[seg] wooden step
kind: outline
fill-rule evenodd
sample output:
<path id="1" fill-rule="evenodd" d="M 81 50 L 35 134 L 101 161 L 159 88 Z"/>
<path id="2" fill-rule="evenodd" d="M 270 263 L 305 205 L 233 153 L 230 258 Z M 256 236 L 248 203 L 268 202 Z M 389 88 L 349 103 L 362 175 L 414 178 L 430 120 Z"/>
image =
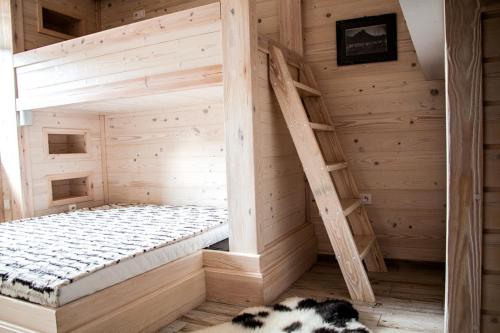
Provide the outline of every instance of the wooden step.
<path id="1" fill-rule="evenodd" d="M 305 97 L 317 97 L 321 96 L 321 92 L 313 88 L 301 83 L 297 81 L 293 81 L 294 86 L 296 87 L 298 91 L 300 96 Z"/>
<path id="2" fill-rule="evenodd" d="M 348 198 L 346 199 L 340 199 L 341 204 L 343 212 L 345 216 L 348 216 L 358 208 L 361 206 L 361 202 L 360 199 L 352 198 Z"/>
<path id="3" fill-rule="evenodd" d="M 328 164 L 327 163 L 326 168 L 329 172 L 341 170 L 347 168 L 347 162 L 338 162 L 340 163 L 336 163 Z"/>
<path id="4" fill-rule="evenodd" d="M 372 246 L 375 242 L 376 238 L 372 236 L 368 235 L 354 235 L 355 242 L 357 247 L 360 258 L 363 259 L 365 258 Z"/>
<path id="5" fill-rule="evenodd" d="M 317 123 L 310 122 L 310 125 L 311 129 L 319 131 L 331 131 L 331 132 L 335 131 L 335 127 L 334 126 L 325 124 Z"/>

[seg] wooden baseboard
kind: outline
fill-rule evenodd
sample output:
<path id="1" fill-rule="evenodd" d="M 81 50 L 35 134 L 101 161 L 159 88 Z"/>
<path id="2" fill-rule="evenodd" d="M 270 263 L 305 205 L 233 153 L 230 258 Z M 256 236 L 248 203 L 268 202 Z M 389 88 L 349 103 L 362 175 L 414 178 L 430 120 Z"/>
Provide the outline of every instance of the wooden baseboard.
<path id="1" fill-rule="evenodd" d="M 306 224 L 295 229 L 266 248 L 261 255 L 248 255 L 228 252 L 204 251 L 204 261 L 207 283 L 207 300 L 236 305 L 250 306 L 271 303 L 316 262 L 316 241 L 314 237 L 312 225 Z"/>
<path id="2" fill-rule="evenodd" d="M 260 273 L 239 272 L 232 270 L 228 270 L 205 268 L 206 276 L 207 300 L 222 303 L 235 305 L 250 306 L 258 304 L 262 304 L 264 300 L 262 292 L 263 288 L 263 279 Z"/>
<path id="3" fill-rule="evenodd" d="M 279 262 L 271 269 L 264 274 L 264 279 L 263 283 L 264 287 L 263 291 L 264 299 L 264 303 L 268 304 L 273 302 L 297 280 L 315 264 L 317 257 L 316 250 L 317 252 L 316 241 L 313 237 L 300 246 L 294 251 L 285 259 Z"/>

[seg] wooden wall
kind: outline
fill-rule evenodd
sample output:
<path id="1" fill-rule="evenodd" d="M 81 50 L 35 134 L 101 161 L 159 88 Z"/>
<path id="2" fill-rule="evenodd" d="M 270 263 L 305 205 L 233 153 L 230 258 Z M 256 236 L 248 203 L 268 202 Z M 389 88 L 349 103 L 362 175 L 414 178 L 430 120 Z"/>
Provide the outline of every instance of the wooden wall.
<path id="1" fill-rule="evenodd" d="M 291 137 L 268 78 L 268 54 L 259 51 L 258 56 L 256 104 L 256 115 L 257 119 L 256 128 L 257 133 L 255 147 L 258 164 L 256 177 L 257 181 L 257 202 L 262 212 L 260 224 L 259 242 L 267 248 L 272 242 L 306 223 L 305 176 Z M 257 0 L 256 11 L 258 33 L 268 38 L 279 41 L 279 10 L 280 6 L 279 1 L 269 0 Z"/>
<path id="2" fill-rule="evenodd" d="M 5 173 L 4 172 L 3 167 L 1 164 L 1 159 L 0 162 L 0 201 L 1 199 L 0 206 L 0 222 L 12 220 L 12 213 L 10 207 L 10 190 L 7 182 L 6 181 Z M 5 203 L 9 203 L 6 206 Z"/>
<path id="3" fill-rule="evenodd" d="M 306 223 L 305 212 L 306 208 L 305 191 L 305 178 L 302 167 L 291 137 L 269 81 L 268 76 L 268 55 L 263 52 L 258 52 L 258 71 L 256 101 L 256 121 L 255 150 L 256 158 L 258 165 L 256 169 L 257 195 L 257 207 L 260 207 L 261 215 L 259 241 L 265 247 L 275 240 L 288 233 L 297 227 Z"/>
<path id="4" fill-rule="evenodd" d="M 101 19 L 101 29 L 103 30 L 132 23 L 139 20 L 141 20 L 134 15 L 135 12 L 144 10 L 146 19 L 195 7 L 217 2 L 219 0 L 164 0 L 160 1 L 154 0 L 140 0 L 136 1 L 120 0 L 102 0 L 100 5 Z"/>
<path id="5" fill-rule="evenodd" d="M 101 157 L 101 128 L 99 115 L 93 114 L 83 114 L 43 111 L 33 112 L 33 125 L 24 127 L 27 158 L 30 167 L 27 171 L 27 178 L 30 185 L 30 191 L 33 198 L 34 215 L 44 215 L 68 210 L 68 205 L 50 206 L 51 199 L 50 180 L 52 176 L 67 175 L 69 179 L 87 173 L 91 175 L 92 201 L 78 203 L 78 207 L 96 206 L 104 204 L 104 192 Z M 56 155 L 49 155 L 45 144 L 44 128 L 59 129 L 75 129 L 88 130 L 89 140 L 88 155 L 84 156 Z"/>
<path id="6" fill-rule="evenodd" d="M 384 0 L 330 1 L 312 0 L 302 2 L 302 8 L 305 58 L 312 66 L 334 121 L 339 129 L 339 136 L 362 193 L 372 193 L 373 204 L 367 207 L 384 253 L 388 258 L 434 261 L 445 261 L 445 174 L 445 139 L 444 80 L 426 81 L 419 66 L 404 18 L 397 0 Z M 336 37 L 335 22 L 339 20 L 388 13 L 398 13 L 398 61 L 341 67 L 336 66 Z M 279 19 L 280 7 L 278 0 L 257 0 L 257 17 L 259 33 L 276 40 L 280 39 Z M 315 208 L 315 204 L 311 203 L 311 219 L 315 225 L 319 253 L 333 253 L 325 230 Z"/>
<path id="7" fill-rule="evenodd" d="M 328 1 L 312 0 L 303 2 L 304 38 L 305 57 L 312 67 L 328 105 L 332 117 L 339 131 L 339 136 L 361 193 L 371 193 L 373 202 L 367 208 L 385 256 L 389 258 L 436 261 L 445 261 L 445 202 L 446 198 L 444 81 L 425 81 L 417 60 L 405 21 L 397 0 L 386 0 Z M 336 34 L 335 21 L 340 20 L 396 12 L 398 35 L 398 61 L 337 67 L 336 62 Z M 321 253 L 332 253 L 327 235 L 315 208 L 312 213 Z"/>
<path id="8" fill-rule="evenodd" d="M 17 32 L 17 38 L 23 41 L 24 47 L 21 49 L 28 50 L 52 44 L 62 41 L 63 39 L 38 32 L 37 9 L 37 0 L 15 0 L 17 6 L 21 7 L 23 19 L 22 30 L 18 25 Z M 46 3 L 62 9 L 64 13 L 68 13 L 74 17 L 80 18 L 85 21 L 85 34 L 89 34 L 98 31 L 97 9 L 95 0 L 42 0 Z M 20 35 L 24 36 L 23 39 Z"/>
<path id="9" fill-rule="evenodd" d="M 487 7 L 482 17 L 483 35 L 483 63 L 484 135 L 484 208 L 483 241 L 483 255 L 482 332 L 491 333 L 500 331 L 500 272 L 500 41 L 500 5 L 495 9 Z"/>
<path id="10" fill-rule="evenodd" d="M 106 134 L 107 168 L 110 202 L 134 202 L 211 205 L 225 207 L 227 204 L 224 126 L 224 111 L 221 103 L 196 103 L 191 106 L 162 108 L 159 106 L 155 109 L 106 116 Z"/>
<path id="11" fill-rule="evenodd" d="M 397 0 L 360 0 L 352 2 L 311 0 L 303 2 L 305 53 L 307 60 L 311 62 L 323 92 L 327 97 L 328 105 L 340 132 L 341 139 L 362 192 L 371 193 L 373 198 L 369 213 L 386 256 L 394 258 L 444 261 L 445 158 L 444 147 L 444 94 L 442 81 L 424 81 Z M 259 69 L 259 94 L 263 96 L 258 107 L 261 124 L 258 130 L 262 135 L 257 144 L 261 160 L 259 167 L 259 199 L 265 213 L 261 230 L 263 243 L 267 244 L 291 227 L 298 225 L 304 220 L 306 206 L 300 203 L 304 198 L 304 183 L 300 165 L 289 136 L 266 82 L 264 70 Z M 335 20 L 389 12 L 398 12 L 398 35 L 399 61 L 337 68 L 335 62 Z M 101 2 L 101 27 L 105 29 L 134 22 L 133 12 L 144 8 L 147 18 L 216 1 L 212 0 L 175 1 L 139 1 L 109 0 Z M 259 32 L 273 39 L 279 39 L 279 0 L 257 0 L 257 18 Z M 171 192 L 164 190 L 148 195 L 143 186 L 148 179 L 140 179 L 133 187 L 138 192 L 130 198 L 153 200 Z M 314 216 L 320 253 L 332 253 L 331 248 L 319 218 Z M 125 120 L 128 115 L 109 117 L 107 124 L 108 136 L 124 137 L 124 133 L 109 127 L 113 121 Z M 110 175 L 110 189 L 117 189 L 131 184 L 118 176 Z M 220 202 L 223 183 L 219 184 L 208 202 Z M 151 117 L 148 112 L 140 122 L 145 126 L 151 122 Z M 108 141 L 110 155 L 120 143 Z M 25 27 L 26 46 L 37 44 L 28 38 L 29 32 Z M 25 16 L 29 16 L 30 1 L 24 0 Z M 131 164 L 119 166 L 125 170 L 135 170 L 133 159 Z M 260 67 L 265 68 L 265 56 L 259 55 Z M 26 28 L 31 20 L 25 18 Z"/>

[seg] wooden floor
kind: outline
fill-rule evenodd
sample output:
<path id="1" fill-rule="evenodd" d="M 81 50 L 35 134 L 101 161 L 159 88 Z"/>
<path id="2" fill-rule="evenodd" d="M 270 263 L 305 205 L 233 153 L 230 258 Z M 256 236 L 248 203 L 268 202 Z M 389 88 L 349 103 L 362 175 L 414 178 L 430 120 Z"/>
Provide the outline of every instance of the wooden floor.
<path id="1" fill-rule="evenodd" d="M 361 321 L 368 326 L 375 332 L 394 333 L 427 332 L 443 332 L 444 265 L 411 263 L 398 261 L 388 263 L 389 273 L 369 273 L 378 302 L 375 306 L 355 305 L 360 313 Z M 348 297 L 347 288 L 337 265 L 324 259 L 317 264 L 279 298 L 283 299 L 291 296 L 312 297 L 319 299 L 329 297 Z M 190 312 L 175 322 L 161 330 L 161 333 L 189 332 L 228 321 L 242 310 L 242 307 L 233 306 L 217 303 L 207 302 Z"/>

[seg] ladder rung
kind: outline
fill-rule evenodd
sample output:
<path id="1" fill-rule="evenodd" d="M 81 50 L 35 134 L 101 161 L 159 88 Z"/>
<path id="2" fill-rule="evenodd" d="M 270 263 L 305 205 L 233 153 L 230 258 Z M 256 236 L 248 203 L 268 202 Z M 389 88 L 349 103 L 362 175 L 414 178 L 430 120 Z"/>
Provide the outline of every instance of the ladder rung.
<path id="1" fill-rule="evenodd" d="M 321 96 L 321 92 L 313 88 L 301 83 L 297 81 L 294 81 L 294 86 L 298 89 L 299 93 L 302 97 L 306 97 L 317 96 L 315 97 Z"/>
<path id="2" fill-rule="evenodd" d="M 366 235 L 354 235 L 354 239 L 357 247 L 360 258 L 363 259 L 368 253 L 370 249 L 375 242 L 376 238 L 374 236 Z"/>
<path id="3" fill-rule="evenodd" d="M 323 124 L 319 123 L 315 123 L 311 122 L 310 125 L 311 129 L 321 131 L 335 131 L 335 127 L 331 125 Z"/>
<path id="4" fill-rule="evenodd" d="M 354 211 L 361 206 L 361 202 L 360 199 L 348 198 L 350 199 L 340 199 L 341 204 L 344 215 L 347 216 L 351 214 Z"/>
<path id="5" fill-rule="evenodd" d="M 347 168 L 347 162 L 340 162 L 338 163 L 328 164 L 327 163 L 326 168 L 329 172 L 341 170 Z"/>

